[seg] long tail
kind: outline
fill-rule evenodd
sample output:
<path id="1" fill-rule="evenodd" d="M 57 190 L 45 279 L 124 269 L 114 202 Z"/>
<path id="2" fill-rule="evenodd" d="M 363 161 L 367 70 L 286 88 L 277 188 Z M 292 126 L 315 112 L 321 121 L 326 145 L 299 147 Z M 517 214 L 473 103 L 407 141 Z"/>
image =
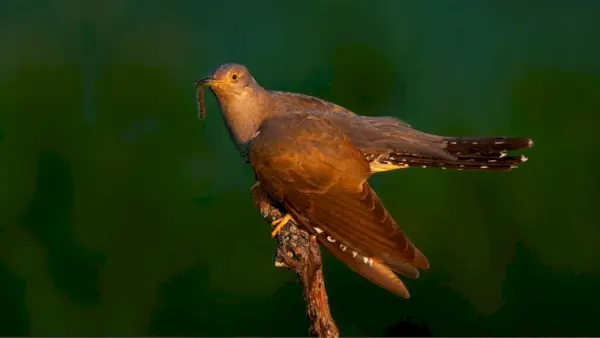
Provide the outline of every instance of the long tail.
<path id="1" fill-rule="evenodd" d="M 531 138 L 518 138 L 496 137 L 447 137 L 443 139 L 446 145 L 445 150 L 451 154 L 459 156 L 478 155 L 487 155 L 505 153 L 511 151 L 530 148 L 533 147 L 533 142 Z"/>
<path id="2" fill-rule="evenodd" d="M 507 152 L 516 150 L 525 149 L 533 147 L 533 142 L 530 138 L 484 137 L 447 137 L 443 139 L 445 150 L 457 159 L 451 160 L 402 154 L 391 154 L 385 158 L 378 158 L 379 162 L 386 165 L 410 167 L 440 168 L 445 169 L 477 171 L 508 171 L 517 167 L 528 159 L 524 155 L 509 156 Z"/>

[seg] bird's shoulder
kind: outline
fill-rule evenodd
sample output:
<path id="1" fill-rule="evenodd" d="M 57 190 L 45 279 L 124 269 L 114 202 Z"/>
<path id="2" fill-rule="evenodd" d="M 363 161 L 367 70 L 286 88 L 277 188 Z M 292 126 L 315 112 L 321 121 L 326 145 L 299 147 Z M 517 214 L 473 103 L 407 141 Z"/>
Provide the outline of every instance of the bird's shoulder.
<path id="1" fill-rule="evenodd" d="M 361 129 L 369 129 L 373 130 L 378 129 L 399 128 L 409 130 L 413 130 L 412 126 L 404 120 L 389 116 L 374 117 L 357 114 L 344 107 L 316 97 L 299 93 L 276 91 L 270 91 L 276 105 L 276 111 L 282 114 L 309 114 L 324 118 L 335 125 L 348 134 L 352 134 L 358 131 L 360 133 Z"/>
<path id="2" fill-rule="evenodd" d="M 319 98 L 313 96 L 297 93 L 278 91 L 271 91 L 271 94 L 277 103 L 279 109 L 287 111 L 288 110 L 298 111 L 299 110 L 312 110 L 314 114 L 331 114 L 331 113 L 350 116 L 354 116 L 356 114 L 341 106 Z"/>
<path id="3" fill-rule="evenodd" d="M 305 151 L 318 151 L 323 153 L 327 153 L 338 150 L 343 147 L 348 148 L 353 148 L 352 142 L 343 130 L 339 128 L 326 117 L 317 114 L 310 110 L 305 110 L 293 113 L 276 115 L 263 121 L 251 143 L 251 147 L 256 151 L 268 152 L 270 150 L 275 150 L 280 153 L 299 153 Z"/>
<path id="4" fill-rule="evenodd" d="M 337 181 L 343 176 L 347 176 L 349 181 L 358 182 L 363 180 L 370 175 L 370 167 L 364 156 L 353 144 L 346 134 L 326 119 L 310 113 L 302 114 L 288 114 L 276 116 L 263 122 L 256 136 L 251 142 L 249 157 L 250 163 L 254 170 L 263 172 L 267 176 L 277 176 L 296 181 L 312 181 L 327 182 Z"/>

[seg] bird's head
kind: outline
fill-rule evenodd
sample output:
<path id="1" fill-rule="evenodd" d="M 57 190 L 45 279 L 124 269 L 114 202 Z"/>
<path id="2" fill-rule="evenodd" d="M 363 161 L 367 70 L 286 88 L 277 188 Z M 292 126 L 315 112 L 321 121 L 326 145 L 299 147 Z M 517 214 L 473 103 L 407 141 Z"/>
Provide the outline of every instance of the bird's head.
<path id="1" fill-rule="evenodd" d="M 201 119 L 205 116 L 204 108 L 203 91 L 204 86 L 208 86 L 220 101 L 234 98 L 246 95 L 256 84 L 256 82 L 246 67 L 240 64 L 230 63 L 228 64 L 223 64 L 213 71 L 211 75 L 195 82 L 198 93 L 198 102 L 200 106 L 200 110 L 199 115 Z"/>

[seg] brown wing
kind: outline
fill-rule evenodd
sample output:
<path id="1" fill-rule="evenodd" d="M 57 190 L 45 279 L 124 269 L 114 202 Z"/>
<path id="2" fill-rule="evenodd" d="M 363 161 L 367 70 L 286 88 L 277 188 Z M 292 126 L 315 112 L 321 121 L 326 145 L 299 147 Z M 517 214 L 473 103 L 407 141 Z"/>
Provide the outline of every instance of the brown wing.
<path id="1" fill-rule="evenodd" d="M 455 157 L 444 150 L 445 145 L 442 137 L 421 132 L 413 128 L 406 122 L 394 117 L 371 117 L 358 115 L 343 107 L 315 97 L 296 93 L 279 92 L 273 91 L 279 109 L 283 111 L 295 111 L 300 108 L 306 111 L 310 110 L 311 114 L 325 117 L 348 136 L 356 148 L 368 156 L 373 156 L 393 154 L 403 154 L 445 160 L 455 160 Z"/>
<path id="2" fill-rule="evenodd" d="M 363 154 L 355 147 L 344 133 L 335 127 L 326 119 L 306 114 L 278 117 L 265 122 L 261 128 L 257 137 L 252 141 L 249 158 L 259 181 L 266 191 L 286 208 L 298 222 L 318 237 L 321 243 L 338 243 L 351 257 L 362 256 L 367 260 L 362 264 L 368 264 L 380 279 L 384 275 L 383 270 L 373 268 L 373 262 L 381 262 L 403 275 L 414 277 L 418 276 L 417 268 L 428 268 L 427 259 L 420 253 L 398 227 L 366 180 L 370 174 L 370 167 Z"/>
<path id="3" fill-rule="evenodd" d="M 332 239 L 331 236 L 320 233 L 317 238 L 323 247 L 324 247 L 332 254 L 353 270 L 372 282 L 388 290 L 397 295 L 408 298 L 410 295 L 405 285 L 391 269 L 384 264 L 370 257 L 363 256 L 349 251 L 345 245 L 337 242 L 332 242 L 326 238 Z M 413 272 L 417 270 L 407 264 L 407 267 Z M 411 275 L 411 278 L 417 278 L 419 273 Z"/>
<path id="4" fill-rule="evenodd" d="M 443 160 L 454 160 L 457 158 L 445 150 L 445 144 L 442 137 L 422 132 L 413 128 L 402 121 L 392 117 L 370 117 L 357 115 L 353 116 L 345 116 L 330 114 L 328 117 L 335 125 L 346 133 L 354 145 L 366 155 L 388 155 L 392 154 L 407 155 L 418 157 L 424 157 Z"/>

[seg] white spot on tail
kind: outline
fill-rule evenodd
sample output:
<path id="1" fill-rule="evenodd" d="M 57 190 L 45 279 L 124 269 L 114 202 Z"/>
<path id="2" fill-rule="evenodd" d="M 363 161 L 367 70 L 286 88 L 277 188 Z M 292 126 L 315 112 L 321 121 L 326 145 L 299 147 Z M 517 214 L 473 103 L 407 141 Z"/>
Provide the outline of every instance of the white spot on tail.
<path id="1" fill-rule="evenodd" d="M 494 159 L 492 160 L 488 160 L 488 162 L 493 163 L 498 161 Z"/>
<path id="2" fill-rule="evenodd" d="M 369 261 L 369 258 L 365 257 L 363 257 L 364 262 L 366 265 Z"/>
<path id="3" fill-rule="evenodd" d="M 525 162 L 529 159 L 523 155 L 521 155 L 521 162 Z"/>
<path id="4" fill-rule="evenodd" d="M 460 166 L 459 164 L 459 168 L 463 168 L 465 166 L 461 164 Z"/>
<path id="5" fill-rule="evenodd" d="M 342 251 L 346 251 L 347 247 L 345 245 L 341 244 L 340 243 L 340 248 Z"/>
<path id="6" fill-rule="evenodd" d="M 450 142 L 450 144 L 454 145 L 458 143 L 456 142 Z"/>
<path id="7" fill-rule="evenodd" d="M 490 167 L 483 165 L 485 166 L 480 166 L 481 169 L 486 169 Z"/>
<path id="8" fill-rule="evenodd" d="M 332 243 L 334 243 L 336 240 L 330 236 L 327 236 L 327 240 Z"/>
<path id="9" fill-rule="evenodd" d="M 324 231 L 319 228 L 318 227 L 314 227 L 315 231 L 319 234 L 324 233 L 322 232 Z"/>
<path id="10" fill-rule="evenodd" d="M 495 142 L 494 143 L 494 144 L 499 145 L 506 143 L 503 141 L 497 141 Z"/>
<path id="11" fill-rule="evenodd" d="M 423 165 L 422 168 L 427 168 L 427 166 L 425 165 Z"/>
<path id="12" fill-rule="evenodd" d="M 479 143 L 477 141 L 473 141 L 472 143 L 473 145 L 477 145 Z"/>
<path id="13" fill-rule="evenodd" d="M 534 144 L 532 140 L 529 140 L 528 143 L 528 147 L 533 147 Z"/>
<path id="14" fill-rule="evenodd" d="M 447 168 L 445 167 L 441 167 L 441 169 L 445 170 Z"/>
<path id="15" fill-rule="evenodd" d="M 504 152 L 501 152 L 499 157 L 502 158 L 506 156 L 507 154 L 507 153 L 503 151 Z"/>
<path id="16" fill-rule="evenodd" d="M 357 254 L 354 250 L 352 253 L 353 258 L 354 257 L 358 256 L 357 255 Z"/>

